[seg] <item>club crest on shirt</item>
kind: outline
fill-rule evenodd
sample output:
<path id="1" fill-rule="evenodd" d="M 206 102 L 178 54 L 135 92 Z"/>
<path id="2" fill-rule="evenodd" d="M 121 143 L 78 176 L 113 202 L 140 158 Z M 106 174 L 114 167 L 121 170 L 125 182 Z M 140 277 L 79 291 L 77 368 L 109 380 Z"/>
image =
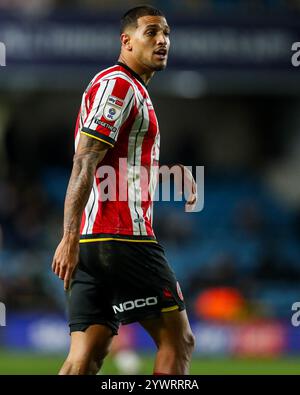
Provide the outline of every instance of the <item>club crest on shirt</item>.
<path id="1" fill-rule="evenodd" d="M 124 102 L 125 101 L 113 96 L 109 96 L 104 107 L 103 114 L 104 118 L 110 121 L 116 121 L 119 117 L 121 114 Z"/>

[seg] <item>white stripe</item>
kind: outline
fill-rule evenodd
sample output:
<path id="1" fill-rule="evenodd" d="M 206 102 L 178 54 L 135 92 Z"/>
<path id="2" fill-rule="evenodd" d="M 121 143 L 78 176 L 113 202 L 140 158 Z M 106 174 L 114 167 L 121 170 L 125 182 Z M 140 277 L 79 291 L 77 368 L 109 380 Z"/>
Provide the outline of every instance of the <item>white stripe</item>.
<path id="1" fill-rule="evenodd" d="M 89 224 L 88 218 L 90 214 L 92 206 L 93 206 L 94 200 L 94 191 L 93 193 L 94 185 L 93 188 L 91 192 L 87 203 L 85 209 L 85 224 L 83 229 L 82 234 L 86 234 L 87 233 L 87 229 Z"/>
<path id="2" fill-rule="evenodd" d="M 99 200 L 99 194 L 97 185 L 96 181 L 96 177 L 94 177 L 93 187 L 95 195 L 95 197 L 93 209 L 91 214 L 90 215 L 89 223 L 87 231 L 88 234 L 91 234 L 92 232 L 96 217 L 98 212 Z"/>
<path id="3" fill-rule="evenodd" d="M 100 98 L 101 98 L 104 91 L 107 87 L 107 84 L 100 84 L 100 85 L 97 91 L 94 99 L 93 106 L 87 118 L 84 122 L 84 126 L 88 128 L 90 124 L 92 119 L 94 116 L 98 106 Z"/>
<path id="4" fill-rule="evenodd" d="M 147 216 L 149 219 L 152 226 L 153 220 L 153 201 L 156 188 L 158 179 L 158 165 L 154 164 L 154 162 L 158 162 L 159 160 L 160 146 L 160 135 L 159 130 L 158 128 L 152 148 L 151 153 L 150 177 L 149 182 L 149 193 L 151 201 L 148 208 L 147 212 Z"/>
<path id="5" fill-rule="evenodd" d="M 141 204 L 142 200 L 142 195 L 140 179 L 140 173 L 139 169 L 141 162 L 142 146 L 145 134 L 147 133 L 149 125 L 149 116 L 146 101 L 143 101 L 142 109 L 144 116 L 142 127 L 140 130 L 142 117 L 141 116 L 136 119 L 129 136 L 127 165 L 128 171 L 128 200 L 134 235 L 147 235 L 145 224 L 145 222 L 135 222 L 135 220 L 143 219 L 144 217 Z M 134 157 L 135 159 L 135 167 L 134 164 Z"/>
<path id="6" fill-rule="evenodd" d="M 85 91 L 82 96 L 81 107 L 80 112 L 80 116 L 79 133 L 82 127 L 83 127 L 82 122 L 83 120 L 83 123 L 87 115 L 87 109 L 85 101 L 86 95 Z"/>
<path id="7" fill-rule="evenodd" d="M 158 169 L 158 165 L 154 165 L 154 161 L 158 162 L 159 161 L 160 147 L 160 137 L 159 130 L 157 130 L 157 132 L 154 143 L 152 148 L 151 157 L 150 179 L 149 184 L 149 192 L 151 199 L 151 201 L 153 201 L 156 187 L 157 183 Z"/>
<path id="8" fill-rule="evenodd" d="M 151 201 L 150 203 L 146 213 L 146 216 L 152 225 L 152 212 L 153 214 L 152 207 L 153 207 Z"/>
<path id="9" fill-rule="evenodd" d="M 92 129 L 96 129 L 97 125 L 93 120 L 92 124 L 91 122 L 96 114 L 100 113 L 103 109 L 109 96 L 110 96 L 116 83 L 116 80 L 109 80 L 104 84 L 100 84 L 100 86 L 97 92 L 94 100 L 92 109 L 86 122 L 85 123 L 85 127 L 91 128 Z"/>
<path id="10" fill-rule="evenodd" d="M 157 126 L 157 131 L 153 145 L 151 153 L 151 162 L 150 173 L 149 188 L 149 192 L 151 200 L 151 205 L 150 203 L 149 209 L 151 213 L 150 216 L 150 221 L 152 226 L 153 220 L 153 201 L 158 180 L 159 163 L 160 149 L 160 133 L 158 123 L 155 112 L 154 113 L 154 114 Z"/>
<path id="11" fill-rule="evenodd" d="M 80 135 L 80 128 L 77 132 L 77 134 L 75 140 L 75 153 L 76 151 L 79 143 Z"/>

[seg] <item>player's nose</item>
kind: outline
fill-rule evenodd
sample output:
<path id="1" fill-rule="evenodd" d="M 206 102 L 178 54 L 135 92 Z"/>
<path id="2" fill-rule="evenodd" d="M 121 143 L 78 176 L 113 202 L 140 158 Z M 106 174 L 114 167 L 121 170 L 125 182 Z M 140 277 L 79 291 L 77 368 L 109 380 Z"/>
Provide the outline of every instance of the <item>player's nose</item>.
<path id="1" fill-rule="evenodd" d="M 167 47 L 168 40 L 167 39 L 167 38 L 163 32 L 162 31 L 159 35 L 158 33 L 157 40 L 157 45 L 163 45 Z"/>

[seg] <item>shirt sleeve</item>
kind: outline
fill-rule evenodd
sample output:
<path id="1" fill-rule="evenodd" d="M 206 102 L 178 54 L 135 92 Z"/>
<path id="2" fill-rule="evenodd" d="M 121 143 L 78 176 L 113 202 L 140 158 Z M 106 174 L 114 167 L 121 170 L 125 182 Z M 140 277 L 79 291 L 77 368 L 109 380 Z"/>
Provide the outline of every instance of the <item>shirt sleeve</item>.
<path id="1" fill-rule="evenodd" d="M 114 78 L 116 79 L 103 80 L 91 87 L 88 93 L 88 106 L 81 133 L 97 139 L 106 143 L 112 147 L 114 146 L 117 140 L 120 129 L 130 114 L 134 100 L 134 90 L 130 83 L 122 78 Z"/>

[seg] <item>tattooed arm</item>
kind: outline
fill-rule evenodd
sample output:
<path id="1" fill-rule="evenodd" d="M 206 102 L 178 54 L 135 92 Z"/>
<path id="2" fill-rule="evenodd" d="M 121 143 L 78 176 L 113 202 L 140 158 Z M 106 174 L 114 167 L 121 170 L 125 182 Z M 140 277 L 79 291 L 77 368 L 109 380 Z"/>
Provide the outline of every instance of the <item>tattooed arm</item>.
<path id="1" fill-rule="evenodd" d="M 102 161 L 108 149 L 108 145 L 91 137 L 81 134 L 79 143 L 73 161 L 73 167 L 66 195 L 64 209 L 64 232 L 63 237 L 55 252 L 52 265 L 52 269 L 57 276 L 64 281 L 64 288 L 68 289 L 72 274 L 78 262 L 79 250 L 80 227 L 82 214 L 90 194 L 92 188 L 94 176 L 98 163 Z"/>

